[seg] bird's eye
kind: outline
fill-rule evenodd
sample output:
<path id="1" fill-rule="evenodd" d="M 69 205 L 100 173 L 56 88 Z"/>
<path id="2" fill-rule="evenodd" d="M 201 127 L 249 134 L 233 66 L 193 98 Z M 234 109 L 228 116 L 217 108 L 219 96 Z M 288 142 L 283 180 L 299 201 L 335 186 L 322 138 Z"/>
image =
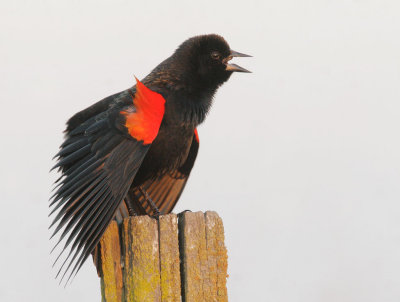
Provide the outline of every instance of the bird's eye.
<path id="1" fill-rule="evenodd" d="M 215 51 L 214 50 L 211 54 L 211 56 L 212 58 L 218 60 L 216 59 L 220 59 L 220 55 L 221 56 L 219 52 Z"/>

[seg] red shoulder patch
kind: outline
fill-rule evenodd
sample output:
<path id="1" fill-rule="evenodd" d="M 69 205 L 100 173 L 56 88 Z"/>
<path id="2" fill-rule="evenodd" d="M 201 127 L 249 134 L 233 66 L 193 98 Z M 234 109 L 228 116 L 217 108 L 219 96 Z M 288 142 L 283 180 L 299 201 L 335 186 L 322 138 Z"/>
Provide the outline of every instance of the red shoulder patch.
<path id="1" fill-rule="evenodd" d="M 198 144 L 199 142 L 199 138 L 197 130 L 197 128 L 195 128 L 194 132 L 195 138 L 197 142 Z"/>
<path id="2" fill-rule="evenodd" d="M 133 112 L 121 111 L 121 114 L 125 115 L 126 119 L 125 127 L 127 128 L 130 135 L 138 141 L 143 141 L 145 145 L 151 144 L 156 137 L 158 133 L 165 110 L 165 100 L 162 95 L 149 89 L 136 78 L 137 83 L 135 96 L 133 98 L 133 103 L 136 111 Z"/>

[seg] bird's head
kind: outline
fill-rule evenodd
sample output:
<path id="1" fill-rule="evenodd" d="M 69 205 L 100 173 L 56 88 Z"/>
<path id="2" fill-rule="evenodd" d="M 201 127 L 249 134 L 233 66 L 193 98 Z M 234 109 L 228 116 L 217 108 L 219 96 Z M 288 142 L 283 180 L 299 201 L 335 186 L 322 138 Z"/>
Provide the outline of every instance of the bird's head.
<path id="1" fill-rule="evenodd" d="M 251 72 L 235 64 L 230 63 L 230 60 L 235 57 L 251 57 L 249 56 L 232 50 L 223 37 L 215 34 L 210 34 L 208 35 L 203 35 L 190 38 L 181 44 L 176 51 L 173 56 L 175 63 L 184 71 L 183 75 L 189 77 L 192 81 L 205 86 L 216 87 L 227 81 L 233 72 Z"/>

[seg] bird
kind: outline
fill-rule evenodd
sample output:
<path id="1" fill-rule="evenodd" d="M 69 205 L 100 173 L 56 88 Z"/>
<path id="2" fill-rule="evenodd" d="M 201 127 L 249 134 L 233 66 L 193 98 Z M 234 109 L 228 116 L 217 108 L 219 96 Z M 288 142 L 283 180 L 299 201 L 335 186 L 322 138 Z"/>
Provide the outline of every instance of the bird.
<path id="1" fill-rule="evenodd" d="M 248 70 L 230 62 L 233 57 L 251 57 L 233 50 L 222 36 L 215 34 L 208 34 L 192 37 L 180 44 L 173 54 L 162 62 L 141 80 L 136 79 L 136 85 L 105 98 L 72 116 L 67 122 L 64 141 L 55 157 L 58 163 L 51 169 L 57 169 L 61 175 L 55 183 L 55 192 L 50 199 L 50 215 L 55 216 L 49 228 L 53 229 L 52 238 L 58 233 L 58 239 L 53 250 L 62 242 L 61 251 L 53 265 L 60 260 L 62 254 L 65 258 L 59 268 L 56 278 L 61 277 L 61 281 L 69 271 L 69 279 L 78 272 L 89 256 L 93 253 L 106 229 L 112 220 L 120 221 L 126 217 L 140 215 L 149 215 L 155 218 L 172 211 L 185 187 L 199 151 L 199 139 L 197 128 L 205 119 L 213 102 L 214 95 L 219 87 L 229 79 L 234 72 L 248 73 Z"/>

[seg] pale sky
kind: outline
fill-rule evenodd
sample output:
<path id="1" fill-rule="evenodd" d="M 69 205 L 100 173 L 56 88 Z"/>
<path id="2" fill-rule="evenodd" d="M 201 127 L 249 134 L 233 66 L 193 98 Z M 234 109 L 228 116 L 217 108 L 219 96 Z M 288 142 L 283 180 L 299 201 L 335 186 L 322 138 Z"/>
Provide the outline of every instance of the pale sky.
<path id="1" fill-rule="evenodd" d="M 193 35 L 215 33 L 223 35 L 234 50 L 250 54 L 253 58 L 238 58 L 234 62 L 254 72 L 250 74 L 235 74 L 218 92 L 211 112 L 204 124 L 199 127 L 200 143 L 199 155 L 188 184 L 176 210 L 216 210 L 223 219 L 229 258 L 228 301 L 319 302 L 393 302 L 400 300 L 400 1 L 366 0 L 203 1 L 21 1 L 2 0 L 0 4 L 0 35 L 1 165 L 0 174 L 2 209 L 0 224 L 1 252 L 0 301 L 100 301 L 100 283 L 92 263 L 88 261 L 70 286 L 65 289 L 54 280 L 56 271 L 50 267 L 54 256 L 50 256 L 48 205 L 51 186 L 58 174 L 48 172 L 53 164 L 51 160 L 61 142 L 65 121 L 76 112 L 109 95 L 131 86 L 135 76 L 142 78 L 175 50 L 180 43 Z"/>

